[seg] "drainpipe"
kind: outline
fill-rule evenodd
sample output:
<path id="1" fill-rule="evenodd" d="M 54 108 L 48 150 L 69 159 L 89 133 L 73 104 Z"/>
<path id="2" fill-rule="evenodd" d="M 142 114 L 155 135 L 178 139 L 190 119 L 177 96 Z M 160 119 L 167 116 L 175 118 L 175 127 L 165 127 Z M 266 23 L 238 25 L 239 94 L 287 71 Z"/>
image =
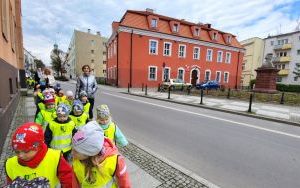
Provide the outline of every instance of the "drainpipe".
<path id="1" fill-rule="evenodd" d="M 118 80 L 119 76 L 118 78 L 119 66 L 119 42 L 118 35 L 119 37 L 118 32 L 116 36 L 117 42 L 117 66 L 116 75 L 117 73 L 116 78 L 116 87 L 118 87 Z"/>
<path id="2" fill-rule="evenodd" d="M 131 36 L 130 51 L 130 71 L 129 75 L 130 73 L 130 77 L 129 84 L 130 82 L 130 87 L 132 87 L 132 65 L 133 61 L 132 63 L 133 57 L 133 29 L 131 32 Z"/>
<path id="3" fill-rule="evenodd" d="M 238 59 L 236 73 L 236 82 L 235 89 L 237 89 L 238 83 L 238 73 L 240 58 L 240 50 L 238 53 Z"/>

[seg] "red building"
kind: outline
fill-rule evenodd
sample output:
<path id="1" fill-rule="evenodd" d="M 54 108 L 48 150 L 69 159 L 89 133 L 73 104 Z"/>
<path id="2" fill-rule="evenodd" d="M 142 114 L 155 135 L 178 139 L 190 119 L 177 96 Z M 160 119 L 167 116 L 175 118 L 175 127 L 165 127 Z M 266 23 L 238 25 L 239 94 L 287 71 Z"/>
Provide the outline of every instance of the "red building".
<path id="1" fill-rule="evenodd" d="M 216 80 L 226 87 L 238 88 L 240 83 L 241 78 L 243 53 L 244 50 L 234 35 L 217 30 L 212 28 L 210 24 L 197 24 L 160 15 L 154 13 L 150 8 L 145 11 L 138 11 L 128 10 L 119 22 L 112 22 L 112 34 L 108 41 L 107 48 L 107 83 L 121 87 L 127 87 L 129 83 L 133 87 L 141 87 L 143 83 L 151 87 L 156 87 L 165 79 L 174 78 L 178 78 L 190 83 L 195 84 L 207 80 Z"/>

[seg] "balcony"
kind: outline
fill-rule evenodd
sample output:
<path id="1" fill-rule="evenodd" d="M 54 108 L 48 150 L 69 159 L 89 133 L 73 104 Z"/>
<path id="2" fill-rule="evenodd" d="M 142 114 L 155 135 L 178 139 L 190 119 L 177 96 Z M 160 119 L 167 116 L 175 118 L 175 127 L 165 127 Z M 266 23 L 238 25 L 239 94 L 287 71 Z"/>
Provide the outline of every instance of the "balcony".
<path id="1" fill-rule="evenodd" d="M 279 76 L 287 76 L 289 73 L 289 69 L 281 69 L 278 73 Z"/>
<path id="2" fill-rule="evenodd" d="M 282 63 L 291 61 L 291 56 L 285 56 L 281 57 L 275 57 L 273 61 L 274 62 L 281 62 Z"/>
<path id="3" fill-rule="evenodd" d="M 274 50 L 287 50 L 292 48 L 292 44 L 290 43 L 286 44 L 280 45 L 275 45 L 274 48 Z"/>

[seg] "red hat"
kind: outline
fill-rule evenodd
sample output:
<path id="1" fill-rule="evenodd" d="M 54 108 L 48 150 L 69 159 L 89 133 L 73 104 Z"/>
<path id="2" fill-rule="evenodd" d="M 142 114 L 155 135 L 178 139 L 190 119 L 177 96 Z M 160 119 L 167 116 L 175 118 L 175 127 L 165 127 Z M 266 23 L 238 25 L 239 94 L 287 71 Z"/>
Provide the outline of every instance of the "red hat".
<path id="1" fill-rule="evenodd" d="M 44 103 L 44 104 L 53 103 L 55 103 L 55 101 L 54 97 L 50 94 L 46 95 L 45 94 Z"/>
<path id="2" fill-rule="evenodd" d="M 17 129 L 13 135 L 12 140 L 12 146 L 14 150 L 28 150 L 37 149 L 41 147 L 44 141 L 44 136 L 42 127 L 40 125 L 33 122 L 30 122 L 26 123 L 17 128 Z"/>

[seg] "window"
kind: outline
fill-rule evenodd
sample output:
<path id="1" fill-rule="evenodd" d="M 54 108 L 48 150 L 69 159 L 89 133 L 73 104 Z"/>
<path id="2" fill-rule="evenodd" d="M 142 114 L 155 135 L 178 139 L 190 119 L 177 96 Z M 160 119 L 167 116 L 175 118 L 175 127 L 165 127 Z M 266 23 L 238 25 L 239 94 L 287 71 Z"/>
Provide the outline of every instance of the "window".
<path id="1" fill-rule="evenodd" d="M 206 70 L 205 72 L 205 76 L 204 80 L 206 81 L 210 80 L 211 71 L 210 70 Z"/>
<path id="2" fill-rule="evenodd" d="M 288 39 L 282 39 L 277 41 L 278 45 L 288 44 Z"/>
<path id="3" fill-rule="evenodd" d="M 281 64 L 281 69 L 285 69 L 285 64 Z"/>
<path id="4" fill-rule="evenodd" d="M 179 32 L 179 25 L 178 24 L 174 24 L 173 27 L 173 32 Z"/>
<path id="5" fill-rule="evenodd" d="M 245 70 L 245 64 L 247 63 L 242 63 L 242 70 Z"/>
<path id="6" fill-rule="evenodd" d="M 114 54 L 118 53 L 116 52 L 117 50 L 117 41 L 115 39 L 114 44 Z"/>
<path id="7" fill-rule="evenodd" d="M 103 70 L 103 74 L 106 74 L 106 70 Z"/>
<path id="8" fill-rule="evenodd" d="M 94 46 L 95 45 L 95 41 L 93 40 L 89 41 L 91 42 L 91 46 Z"/>
<path id="9" fill-rule="evenodd" d="M 177 79 L 179 79 L 183 81 L 184 81 L 184 69 L 180 68 L 179 70 L 178 68 L 178 72 Z"/>
<path id="10" fill-rule="evenodd" d="M 157 67 L 155 66 L 151 66 L 149 67 L 148 80 L 153 80 L 153 81 L 157 80 Z"/>
<path id="11" fill-rule="evenodd" d="M 229 81 L 229 72 L 224 72 L 224 83 L 228 83 Z"/>
<path id="12" fill-rule="evenodd" d="M 227 63 L 231 63 L 231 53 L 230 52 L 226 52 L 226 57 L 225 62 Z"/>
<path id="13" fill-rule="evenodd" d="M 294 77 L 294 81 L 298 81 L 298 77 Z"/>
<path id="14" fill-rule="evenodd" d="M 227 36 L 227 42 L 230 43 L 231 43 L 232 36 L 231 38 L 231 36 Z"/>
<path id="15" fill-rule="evenodd" d="M 178 56 L 181 57 L 186 57 L 186 45 L 179 45 L 179 51 Z"/>
<path id="16" fill-rule="evenodd" d="M 211 49 L 207 49 L 207 52 L 206 61 L 212 61 L 213 50 Z"/>
<path id="17" fill-rule="evenodd" d="M 168 81 L 170 78 L 170 68 L 169 67 L 165 67 L 164 69 L 163 67 L 163 81 Z"/>
<path id="18" fill-rule="evenodd" d="M 215 82 L 216 80 L 219 84 L 221 81 L 221 71 L 216 71 L 216 75 Z"/>
<path id="19" fill-rule="evenodd" d="M 91 50 L 91 53 L 94 54 L 94 50 Z"/>
<path id="20" fill-rule="evenodd" d="M 222 61 L 223 55 L 223 51 L 218 51 L 217 58 L 217 62 L 221 63 Z"/>
<path id="21" fill-rule="evenodd" d="M 199 36 L 200 34 L 200 29 L 199 28 L 195 28 L 194 34 L 195 36 Z"/>
<path id="22" fill-rule="evenodd" d="M 275 45 L 274 44 L 274 41 L 270 41 L 271 46 Z"/>
<path id="23" fill-rule="evenodd" d="M 2 20 L 2 33 L 4 37 L 6 40 L 7 42 L 8 40 L 8 22 L 7 7 L 7 0 L 3 0 L 1 1 L 2 3 L 2 12 L 1 10 L 2 16 L 1 14 Z"/>
<path id="24" fill-rule="evenodd" d="M 193 55 L 193 59 L 199 59 L 200 58 L 200 54 L 199 56 L 200 52 L 200 48 L 198 47 L 194 47 Z"/>
<path id="25" fill-rule="evenodd" d="M 166 56 L 171 56 L 171 51 L 172 43 L 166 42 L 164 44 L 164 50 L 163 55 Z"/>
<path id="26" fill-rule="evenodd" d="M 106 64 L 107 62 L 108 61 L 103 61 L 103 64 Z"/>
<path id="27" fill-rule="evenodd" d="M 150 40 L 149 45 L 149 54 L 156 55 L 158 54 L 158 48 L 157 50 L 158 46 L 158 41 L 154 40 Z"/>
<path id="28" fill-rule="evenodd" d="M 157 19 L 152 19 L 151 22 L 151 26 L 152 28 L 156 28 L 157 26 Z"/>
<path id="29" fill-rule="evenodd" d="M 93 60 L 92 58 L 91 63 L 94 63 L 94 59 Z"/>
<path id="30" fill-rule="evenodd" d="M 282 82 L 282 77 L 277 77 L 276 80 L 276 82 Z"/>
<path id="31" fill-rule="evenodd" d="M 213 40 L 217 40 L 217 33 L 214 32 L 213 35 Z"/>
<path id="32" fill-rule="evenodd" d="M 298 50 L 297 51 L 297 55 L 300 55 L 300 49 Z"/>

